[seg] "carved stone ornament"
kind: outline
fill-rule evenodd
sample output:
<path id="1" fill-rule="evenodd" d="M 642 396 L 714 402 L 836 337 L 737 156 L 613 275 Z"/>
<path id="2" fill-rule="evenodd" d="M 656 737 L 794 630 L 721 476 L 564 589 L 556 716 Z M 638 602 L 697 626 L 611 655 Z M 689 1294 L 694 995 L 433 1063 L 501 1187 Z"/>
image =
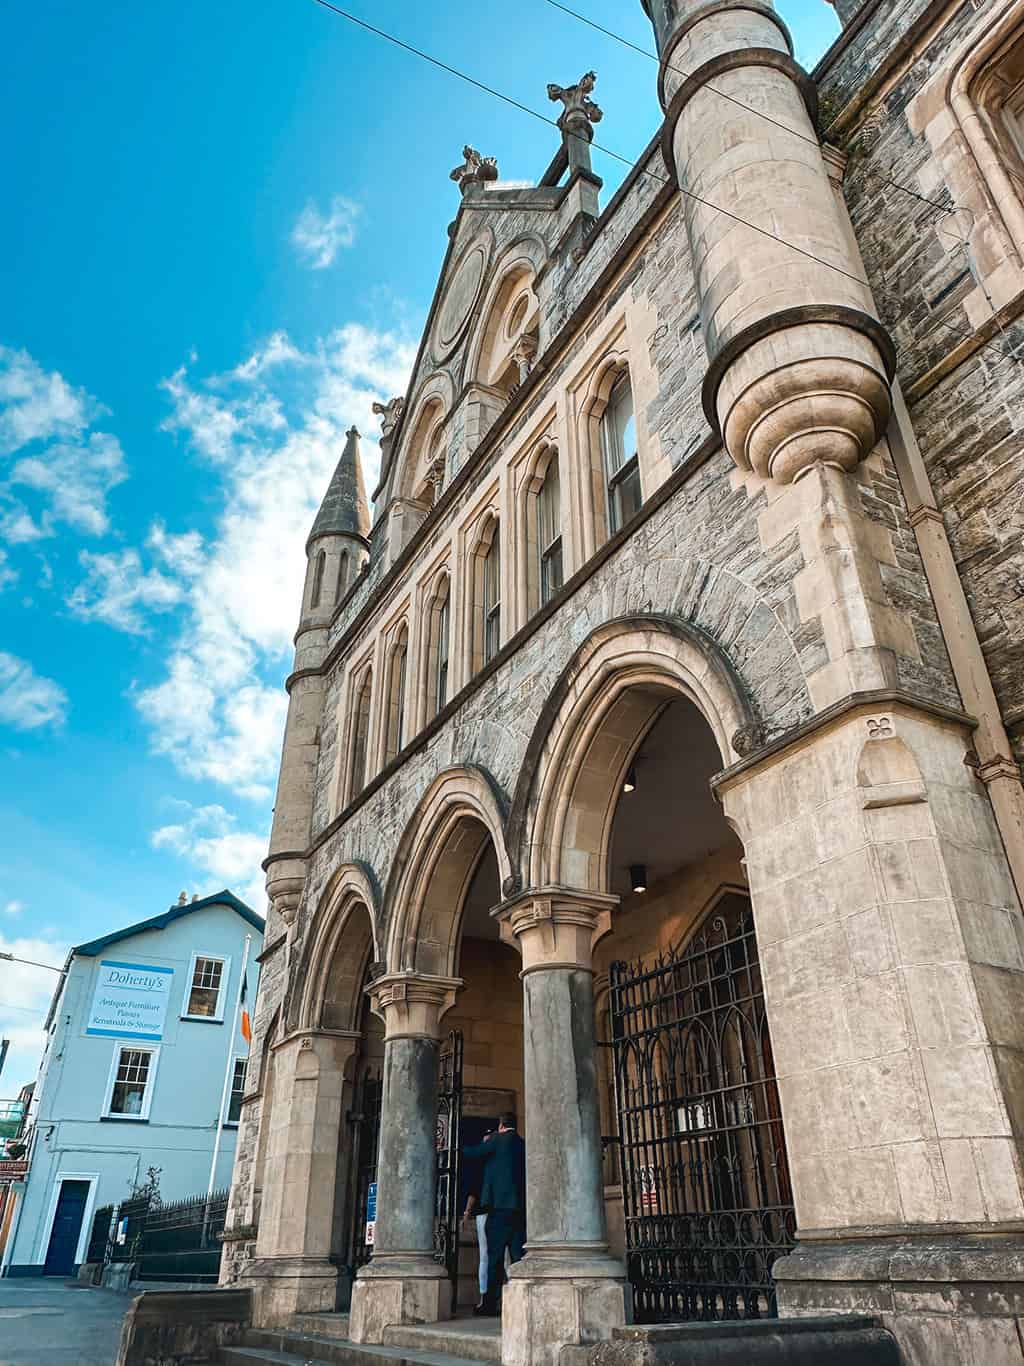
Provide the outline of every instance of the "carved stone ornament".
<path id="1" fill-rule="evenodd" d="M 595 86 L 597 77 L 595 72 L 589 71 L 582 76 L 576 84 L 564 88 L 556 84 L 548 84 L 547 91 L 549 99 L 554 102 L 561 101 L 565 107 L 557 122 L 563 133 L 572 133 L 590 140 L 593 135 L 591 124 L 597 124 L 603 117 L 603 110 L 589 97 Z"/>
<path id="2" fill-rule="evenodd" d="M 405 400 L 400 395 L 391 399 L 385 404 L 374 402 L 372 406 L 372 412 L 381 417 L 381 433 L 382 439 L 387 439 L 392 435 L 403 413 Z"/>
<path id="3" fill-rule="evenodd" d="M 747 757 L 765 743 L 765 734 L 763 725 L 759 722 L 754 722 L 736 729 L 731 739 L 732 749 L 742 758 Z"/>
<path id="4" fill-rule="evenodd" d="M 890 718 L 886 716 L 880 716 L 879 718 L 867 718 L 867 728 L 871 739 L 882 739 L 892 737 L 895 732 Z"/>
<path id="5" fill-rule="evenodd" d="M 531 371 L 538 347 L 538 339 L 533 335 L 525 332 L 515 343 L 511 351 L 511 357 L 518 367 L 520 383 L 524 382 Z"/>
<path id="6" fill-rule="evenodd" d="M 498 180 L 498 169 L 496 157 L 483 157 L 478 151 L 467 144 L 463 149 L 463 163 L 453 169 L 450 173 L 450 179 L 458 183 L 461 192 L 464 193 L 470 185 Z"/>

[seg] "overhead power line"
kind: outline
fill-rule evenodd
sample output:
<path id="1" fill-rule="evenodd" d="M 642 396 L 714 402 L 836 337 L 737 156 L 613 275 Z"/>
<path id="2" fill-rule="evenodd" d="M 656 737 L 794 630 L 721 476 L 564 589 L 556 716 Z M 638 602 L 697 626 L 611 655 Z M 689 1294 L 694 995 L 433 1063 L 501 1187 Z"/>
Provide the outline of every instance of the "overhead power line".
<path id="1" fill-rule="evenodd" d="M 344 19 L 355 26 L 378 37 L 498 100 L 561 132 L 557 120 L 531 107 L 423 50 L 374 25 L 328 0 L 313 0 L 314 4 Z M 646 168 L 640 168 L 640 173 L 660 183 L 677 188 L 680 194 L 746 228 L 870 290 L 870 282 L 862 276 L 853 273 L 705 198 L 670 179 Z M 633 169 L 637 161 L 594 140 L 591 145 L 613 159 Z M 963 339 L 972 339 L 974 334 L 941 319 L 935 319 L 936 323 Z M 992 350 L 1001 361 L 1022 362 L 1015 354 L 1008 356 L 990 343 L 981 343 L 981 349 Z"/>

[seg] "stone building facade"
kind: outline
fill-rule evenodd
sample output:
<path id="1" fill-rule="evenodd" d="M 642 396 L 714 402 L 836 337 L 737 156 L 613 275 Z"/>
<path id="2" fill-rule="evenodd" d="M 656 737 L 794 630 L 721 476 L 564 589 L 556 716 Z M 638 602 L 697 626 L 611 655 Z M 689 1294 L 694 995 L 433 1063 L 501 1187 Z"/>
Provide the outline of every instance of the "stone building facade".
<path id="1" fill-rule="evenodd" d="M 504 1289 L 502 1355 L 508 1366 L 544 1366 L 631 1319 L 875 1313 L 911 1363 L 1020 1363 L 1024 1265 L 1024 793 L 1024 482 L 1020 430 L 1024 339 L 1024 10 L 1021 0 L 835 0 L 845 30 L 810 78 L 794 61 L 786 27 L 766 0 L 645 0 L 659 51 L 663 127 L 606 205 L 590 163 L 594 75 L 548 92 L 561 106 L 562 147 L 536 186 L 507 186 L 471 146 L 453 174 L 462 197 L 407 395 L 380 404 L 383 464 L 371 525 L 353 430 L 312 534 L 267 874 L 270 918 L 221 1280 L 252 1286 L 259 1323 L 350 1305 L 353 1340 L 381 1343 L 389 1326 L 444 1318 L 452 1308 L 447 1273 L 435 1255 L 445 1215 L 438 1150 L 460 1139 L 437 1124 L 447 1035 L 459 1038 L 462 1119 L 516 1109 L 528 1146 L 527 1254 Z M 379 1183 L 373 1259 L 362 1234 L 366 1173 Z"/>

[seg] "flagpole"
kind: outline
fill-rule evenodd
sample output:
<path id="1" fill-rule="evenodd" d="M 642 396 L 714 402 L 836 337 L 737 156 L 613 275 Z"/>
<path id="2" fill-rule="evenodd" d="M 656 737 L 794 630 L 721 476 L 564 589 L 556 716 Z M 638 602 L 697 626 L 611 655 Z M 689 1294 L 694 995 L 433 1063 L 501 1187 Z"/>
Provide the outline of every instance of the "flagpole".
<path id="1" fill-rule="evenodd" d="M 214 1186 L 223 1129 L 225 1104 L 233 1071 L 235 1041 L 245 981 L 252 936 L 250 932 L 246 936 L 233 1016 L 228 1052 L 217 1117 L 215 1139 L 210 1169 L 204 1214 L 203 1235 L 204 1243 L 209 1219 L 209 1208 Z"/>

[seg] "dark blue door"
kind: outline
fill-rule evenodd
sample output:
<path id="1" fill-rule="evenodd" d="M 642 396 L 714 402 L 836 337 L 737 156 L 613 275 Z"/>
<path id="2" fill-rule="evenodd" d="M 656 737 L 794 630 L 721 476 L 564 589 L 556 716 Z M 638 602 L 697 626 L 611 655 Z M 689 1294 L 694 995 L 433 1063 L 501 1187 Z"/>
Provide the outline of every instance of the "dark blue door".
<path id="1" fill-rule="evenodd" d="M 58 1198 L 44 1269 L 44 1275 L 71 1275 L 76 1265 L 76 1254 L 89 1191 L 90 1182 L 81 1180 L 63 1180 Z"/>

